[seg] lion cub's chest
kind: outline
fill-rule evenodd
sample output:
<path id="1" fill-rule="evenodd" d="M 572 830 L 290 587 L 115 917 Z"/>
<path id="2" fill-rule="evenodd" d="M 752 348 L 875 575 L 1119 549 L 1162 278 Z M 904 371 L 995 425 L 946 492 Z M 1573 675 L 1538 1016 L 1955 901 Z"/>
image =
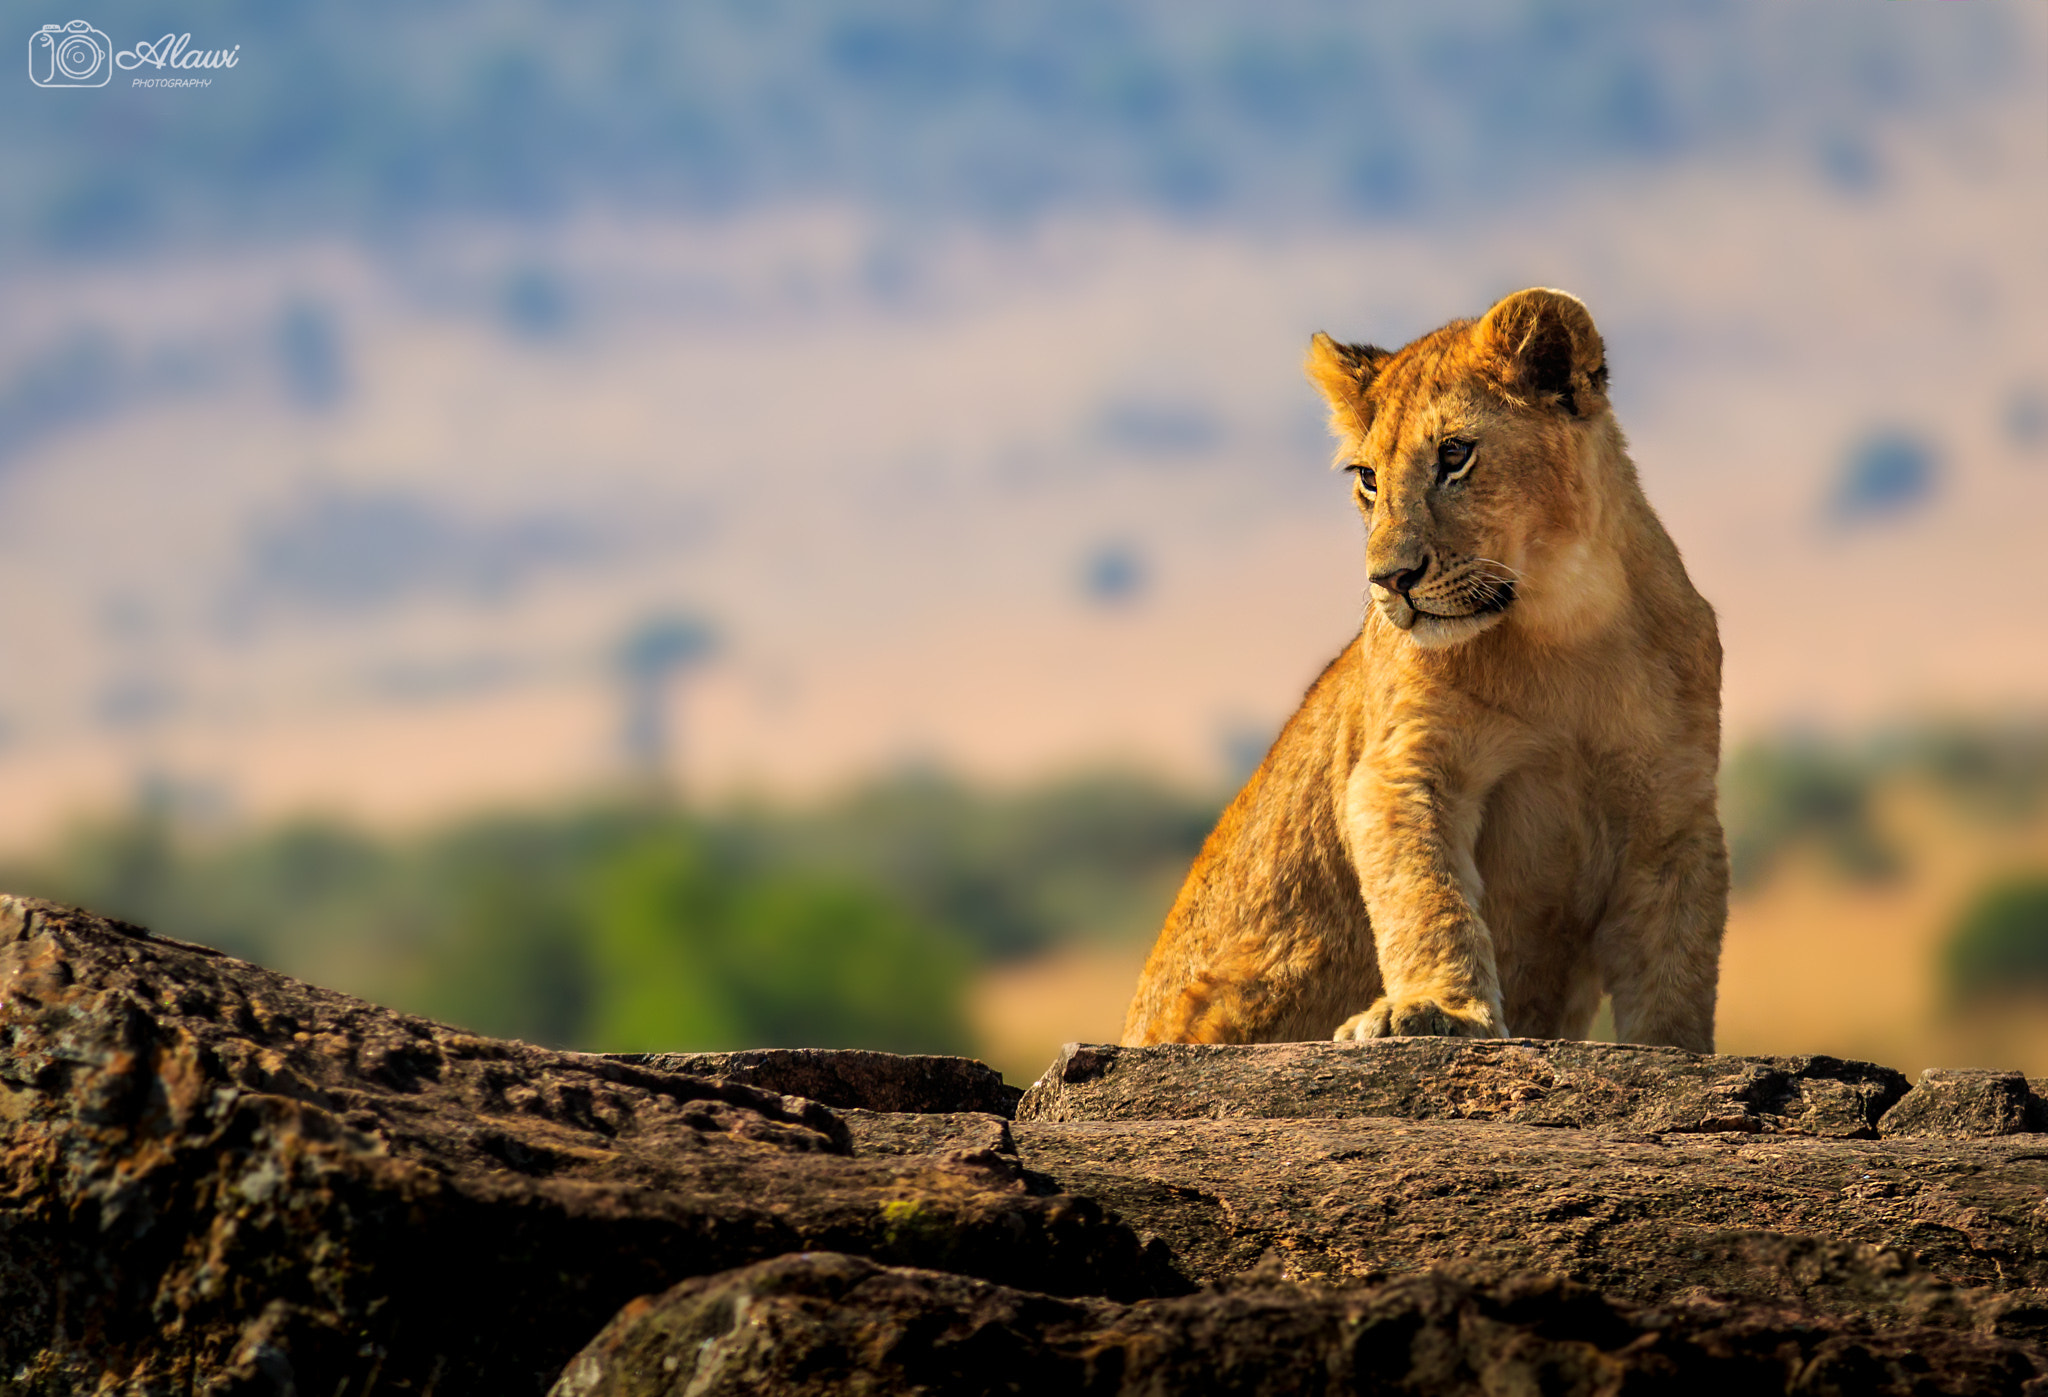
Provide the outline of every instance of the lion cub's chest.
<path id="1" fill-rule="evenodd" d="M 1626 780 L 1598 760 L 1576 752 L 1556 751 L 1517 767 L 1498 781 L 1485 798 L 1474 858 L 1482 883 L 1482 914 L 1497 933 L 1513 934 L 1514 928 L 1588 932 L 1600 915 L 1621 862 L 1621 849 L 1626 837 Z"/>

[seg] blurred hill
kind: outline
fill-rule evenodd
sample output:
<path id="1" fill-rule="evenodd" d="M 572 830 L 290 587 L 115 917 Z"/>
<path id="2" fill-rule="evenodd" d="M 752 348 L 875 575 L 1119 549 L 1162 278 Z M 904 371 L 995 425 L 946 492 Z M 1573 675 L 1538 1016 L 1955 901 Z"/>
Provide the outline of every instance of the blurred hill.
<path id="1" fill-rule="evenodd" d="M 0 885 L 83 904 L 403 1009 L 542 1044 L 614 1051 L 710 1049 L 744 1046 L 853 1046 L 956 1053 L 979 1046 L 969 1013 L 971 981 L 988 967 L 1038 957 L 1067 945 L 1124 947 L 1150 938 L 1216 809 L 1138 778 L 1101 774 L 1004 796 L 972 790 L 934 776 L 903 778 L 809 809 L 736 808 L 700 814 L 648 799 L 471 819 L 413 838 L 380 837 L 333 823 L 295 823 L 228 836 L 193 829 L 165 809 L 78 831 L 48 859 L 0 870 Z"/>
<path id="2" fill-rule="evenodd" d="M 1029 1081 L 1064 1040 L 1114 1040 L 1140 963 L 1220 802 L 1107 771 L 1004 793 L 925 774 L 872 784 L 816 806 L 739 805 L 696 811 L 638 800 L 467 819 L 408 839 L 309 822 L 223 836 L 157 811 L 78 832 L 48 858 L 0 869 L 0 887 L 79 902 L 363 996 L 479 1030 L 557 1046 L 610 1050 L 849 1046 L 983 1053 L 1017 1081 Z M 1737 880 L 1721 984 L 1720 1047 L 1724 1052 L 1845 1054 L 1900 1066 L 2048 1067 L 2048 726 L 1927 724 L 1848 741 L 1799 736 L 1748 743 L 1730 757 L 1722 796 Z"/>

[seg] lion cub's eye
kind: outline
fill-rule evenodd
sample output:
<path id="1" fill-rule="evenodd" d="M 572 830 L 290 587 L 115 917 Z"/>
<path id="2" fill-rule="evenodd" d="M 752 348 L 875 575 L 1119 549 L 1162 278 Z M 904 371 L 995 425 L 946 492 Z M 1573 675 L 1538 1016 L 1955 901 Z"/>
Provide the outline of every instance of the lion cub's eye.
<path id="1" fill-rule="evenodd" d="M 1470 470 L 1474 455 L 1474 443 L 1459 439 L 1449 439 L 1440 443 L 1437 452 L 1438 478 L 1441 483 L 1462 479 Z"/>
<path id="2" fill-rule="evenodd" d="M 1359 463 L 1354 463 L 1344 467 L 1347 472 L 1354 474 L 1360 487 L 1368 498 L 1376 498 L 1377 481 L 1374 469 Z"/>

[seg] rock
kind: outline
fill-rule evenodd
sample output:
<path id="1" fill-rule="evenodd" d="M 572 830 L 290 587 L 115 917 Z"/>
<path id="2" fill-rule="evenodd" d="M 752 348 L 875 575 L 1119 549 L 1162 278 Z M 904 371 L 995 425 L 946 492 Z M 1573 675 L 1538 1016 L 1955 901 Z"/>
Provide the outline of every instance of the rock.
<path id="1" fill-rule="evenodd" d="M 1412 1120 L 1489 1120 L 1533 1126 L 1611 1129 L 1663 1133 L 1764 1133 L 1874 1139 L 1885 1110 L 1907 1093 L 1907 1079 L 1892 1069 L 1826 1057 L 1752 1058 L 1699 1055 L 1674 1048 L 1569 1041 L 1402 1038 L 1363 1043 L 1117 1046 L 1069 1043 L 1056 1063 L 1026 1093 L 1016 1112 L 1020 1121 L 1398 1118 Z"/>
<path id="2" fill-rule="evenodd" d="M 2027 1079 L 2018 1072 L 1963 1071 L 1927 1069 L 1917 1084 L 1884 1114 L 1878 1125 L 1880 1134 L 1889 1136 L 1927 1136 L 1955 1139 L 2005 1136 L 2038 1131 L 2037 1110 Z"/>
<path id="3" fill-rule="evenodd" d="M 1747 1059 L 1596 1043 L 1399 1039 L 1363 1044 L 1070 1046 L 1022 1100 L 1013 1130 L 1022 1163 L 1063 1189 L 1096 1198 L 1163 1246 L 1184 1275 L 1216 1282 L 1271 1257 L 1288 1277 L 1332 1280 L 1436 1266 L 1491 1280 L 1524 1271 L 1546 1271 L 1640 1303 L 1661 1303 L 1697 1290 L 1758 1302 L 1792 1299 L 1782 1266 L 1729 1236 L 1833 1240 L 1919 1256 L 1916 1284 L 1901 1292 L 1822 1290 L 1811 1302 L 1830 1312 L 1911 1320 L 1954 1309 L 1952 1292 L 1996 1296 L 2002 1324 L 2026 1332 L 2048 1278 L 2048 1153 L 2037 1139 L 2009 1134 L 2028 1120 L 2030 1095 L 2018 1074 L 1937 1073 L 1912 1090 L 1890 1069 L 1827 1058 Z"/>
<path id="4" fill-rule="evenodd" d="M 208 950 L 42 903 L 0 897 L 0 1395 L 293 1397 L 564 1393 L 1143 1391 L 1924 1391 L 2048 1392 L 2048 1151 L 2041 1100 L 2018 1074 L 1930 1073 L 1915 1087 L 1887 1069 L 1826 1058 L 1748 1059 L 1596 1044 L 1422 1040 L 1254 1047 L 1070 1048 L 1021 1103 L 979 1062 L 852 1052 L 602 1056 L 489 1040 L 321 990 Z"/>
<path id="5" fill-rule="evenodd" d="M 1527 1270 L 1547 1271 L 1633 1301 L 1659 1304 L 1698 1291 L 1755 1302 L 1798 1297 L 1830 1312 L 1914 1319 L 1941 1305 L 1940 1287 L 2005 1294 L 2021 1320 L 2048 1296 L 2048 1152 L 2022 1138 L 1960 1142 L 1924 1140 L 1852 1141 L 1755 1134 L 1619 1134 L 1483 1122 L 1359 1120 L 1012 1123 L 1021 1161 L 1063 1189 L 1099 1199 L 1126 1222 L 1162 1243 L 1184 1275 L 1216 1282 L 1270 1260 L 1288 1279 L 1342 1280 L 1440 1266 L 1489 1281 Z M 1792 1242 L 1819 1237 L 1918 1257 L 1926 1284 L 1893 1295 L 1827 1290 L 1788 1276 L 1773 1254 L 1728 1242 L 1732 1233 Z"/>
<path id="6" fill-rule="evenodd" d="M 768 1049 L 725 1053 L 669 1053 L 613 1055 L 613 1059 L 664 1071 L 737 1081 L 777 1093 L 800 1096 L 831 1106 L 897 1113 L 983 1112 L 1007 1117 L 1013 1114 L 1020 1092 L 984 1063 L 964 1058 L 932 1055 L 903 1055 L 865 1050 Z"/>
<path id="7" fill-rule="evenodd" d="M 1004 1117 L 981 1113 L 929 1114 L 851 1110 L 840 1113 L 857 1153 L 869 1155 L 882 1154 L 911 1155 L 985 1151 L 1015 1159 L 1016 1150 L 1009 1123 Z"/>
<path id="8" fill-rule="evenodd" d="M 537 1393 L 622 1303 L 677 1281 L 811 1248 L 947 1269 L 1049 1292 L 1147 1295 L 1178 1283 L 1093 1201 L 1055 1194 L 999 1150 L 1001 1118 L 974 1116 L 959 1147 L 905 1150 L 903 1130 L 867 1129 L 890 1148 L 863 1148 L 844 1116 L 817 1102 L 720 1079 L 482 1038 L 327 992 L 220 954 L 48 904 L 0 896 L 0 1392 L 245 1393 Z"/>
<path id="9" fill-rule="evenodd" d="M 1928 1329 L 1879 1330 L 1779 1305 L 1738 1309 L 1703 1301 L 1646 1310 L 1552 1277 L 1515 1276 L 1485 1285 L 1428 1273 L 1326 1291 L 1261 1275 L 1195 1295 L 1129 1305 L 1054 1298 L 935 1272 L 883 1267 L 852 1257 L 809 1253 L 691 1281 L 627 1307 L 568 1367 L 551 1397 L 797 1397 L 851 1394 L 1223 1393 L 1277 1397 L 1299 1393 L 1548 1394 L 1559 1397 L 1602 1397 L 1619 1392 L 1937 1394 L 2020 1394 L 2048 1371 L 2039 1352 L 1995 1337 Z"/>

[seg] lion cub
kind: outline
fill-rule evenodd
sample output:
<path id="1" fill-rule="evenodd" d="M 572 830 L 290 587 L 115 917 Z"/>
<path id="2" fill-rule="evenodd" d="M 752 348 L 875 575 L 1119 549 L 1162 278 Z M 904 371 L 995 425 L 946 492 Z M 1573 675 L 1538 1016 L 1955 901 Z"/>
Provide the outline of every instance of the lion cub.
<path id="1" fill-rule="evenodd" d="M 1710 1051 L 1728 875 L 1716 804 L 1721 653 L 1714 618 L 1644 496 L 1609 405 L 1603 342 L 1584 304 L 1561 291 L 1530 289 L 1391 352 L 1314 337 L 1306 371 L 1325 396 L 1366 527 L 1370 599 L 1360 635 L 1328 666 L 1204 845 L 1151 953 L 1126 1020 L 1123 1042 L 1235 1042 L 1421 1035 L 1583 1037 L 1606 990 L 1620 1040 Z"/>

